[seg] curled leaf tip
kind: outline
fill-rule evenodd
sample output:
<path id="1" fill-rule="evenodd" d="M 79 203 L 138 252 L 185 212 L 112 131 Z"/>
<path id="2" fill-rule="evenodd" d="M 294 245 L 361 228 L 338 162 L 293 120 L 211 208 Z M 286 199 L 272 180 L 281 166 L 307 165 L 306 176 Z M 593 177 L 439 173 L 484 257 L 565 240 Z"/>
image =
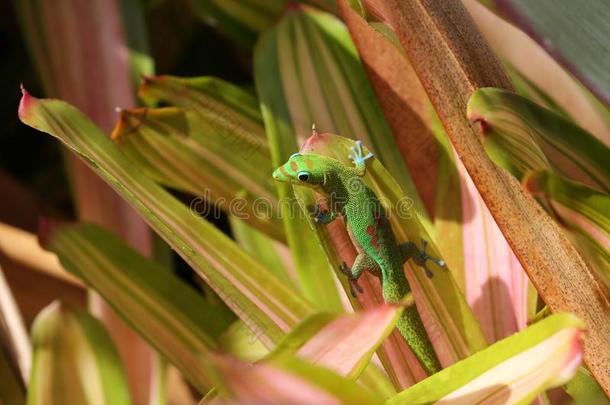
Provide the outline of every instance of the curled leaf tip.
<path id="1" fill-rule="evenodd" d="M 22 93 L 22 97 L 19 104 L 18 113 L 20 119 L 24 120 L 28 112 L 31 108 L 33 103 L 37 100 L 35 97 L 31 96 L 29 92 L 25 88 L 21 83 L 20 88 Z"/>
<path id="2" fill-rule="evenodd" d="M 147 108 L 137 108 L 133 109 L 119 109 L 120 114 L 116 124 L 110 136 L 112 140 L 116 142 L 120 142 L 125 136 L 137 130 L 139 125 L 141 122 L 141 117 L 145 116 L 148 110 Z"/>
<path id="3" fill-rule="evenodd" d="M 148 75 L 141 75 L 141 81 L 139 89 L 139 94 L 141 95 L 147 91 L 148 90 L 148 86 L 155 82 L 159 80 L 160 76 Z"/>

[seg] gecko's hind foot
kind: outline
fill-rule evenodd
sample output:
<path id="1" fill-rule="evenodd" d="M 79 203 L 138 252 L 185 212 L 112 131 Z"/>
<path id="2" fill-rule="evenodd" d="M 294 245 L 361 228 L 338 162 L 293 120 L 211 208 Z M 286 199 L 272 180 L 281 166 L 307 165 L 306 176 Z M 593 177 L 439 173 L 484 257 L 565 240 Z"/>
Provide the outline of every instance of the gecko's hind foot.
<path id="1" fill-rule="evenodd" d="M 344 261 L 339 268 L 342 273 L 347 276 L 351 293 L 354 298 L 356 298 L 358 293 L 362 294 L 364 291 L 362 287 L 358 283 L 358 279 L 354 277 L 350 269 Z"/>
<path id="2" fill-rule="evenodd" d="M 416 263 L 424 268 L 427 277 L 432 278 L 434 274 L 427 266 L 426 263 L 427 261 L 431 261 L 436 264 L 440 267 L 445 267 L 445 261 L 441 259 L 432 257 L 427 254 L 426 250 L 428 243 L 426 240 L 422 239 L 422 250 L 416 258 Z"/>

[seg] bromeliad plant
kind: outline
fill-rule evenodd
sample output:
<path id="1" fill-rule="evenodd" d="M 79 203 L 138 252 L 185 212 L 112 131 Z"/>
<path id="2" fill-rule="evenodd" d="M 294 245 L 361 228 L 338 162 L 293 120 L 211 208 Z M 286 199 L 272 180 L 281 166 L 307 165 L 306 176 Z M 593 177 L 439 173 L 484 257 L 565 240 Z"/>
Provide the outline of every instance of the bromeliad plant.
<path id="1" fill-rule="evenodd" d="M 604 400 L 610 389 L 606 365 L 610 364 L 610 206 L 607 138 L 583 129 L 535 81 L 510 68 L 521 95 L 515 94 L 509 77 L 459 2 L 372 0 L 363 1 L 309 2 L 328 11 L 281 1 L 193 1 L 200 16 L 216 16 L 221 30 L 247 48 L 254 32 L 261 34 L 253 51 L 255 94 L 214 77 L 146 76 L 137 93 L 147 107 L 123 109 L 111 135 L 70 104 L 57 99 L 37 99 L 24 90 L 18 113 L 23 123 L 55 137 L 107 182 L 200 277 L 206 294 L 197 293 L 163 265 L 143 255 L 101 226 L 84 223 L 49 227 L 40 235 L 44 247 L 58 255 L 62 266 L 96 292 L 209 402 L 266 403 L 527 403 L 545 400 L 545 390 L 559 386 L 578 401 Z M 33 363 L 27 390 L 18 365 L 3 362 L 2 398 L 39 403 L 130 403 L 126 373 L 104 326 L 85 311 L 56 302 L 41 312 L 32 329 Z M 356 188 L 345 208 L 324 200 L 316 187 L 300 187 L 304 183 Z M 201 217 L 210 210 L 222 209 L 229 215 L 234 240 Z M 364 194 L 382 216 L 362 217 L 355 199 Z M 189 206 L 172 196 L 168 188 L 195 196 Z M 396 257 L 399 243 L 415 259 L 404 263 Z M 10 328 L 1 336 L 9 354 L 12 346 Z M 358 174 L 332 183 L 326 176 L 350 174 Z M 439 257 L 431 272 L 420 269 Z M 314 121 L 321 132 L 309 132 Z"/>

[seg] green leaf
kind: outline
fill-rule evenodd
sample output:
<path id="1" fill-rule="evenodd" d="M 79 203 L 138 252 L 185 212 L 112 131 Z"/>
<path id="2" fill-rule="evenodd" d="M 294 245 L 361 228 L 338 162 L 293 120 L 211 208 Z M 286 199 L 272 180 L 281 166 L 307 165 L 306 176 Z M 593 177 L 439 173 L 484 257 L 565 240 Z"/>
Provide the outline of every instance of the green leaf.
<path id="1" fill-rule="evenodd" d="M 132 164 L 101 131 L 76 109 L 68 104 L 57 100 L 39 100 L 25 93 L 20 104 L 20 118 L 24 123 L 55 136 L 76 153 L 123 196 L 148 222 L 192 267 L 198 274 L 248 326 L 254 330 L 266 346 L 271 346 L 296 324 L 312 312 L 311 305 L 299 295 L 288 289 L 270 272 L 211 224 L 200 218 L 141 172 L 132 170 Z"/>
<path id="2" fill-rule="evenodd" d="M 239 88 L 217 79 L 207 77 L 187 79 L 164 76 L 157 78 L 150 78 L 143 83 L 140 93 L 143 98 L 150 102 L 162 100 L 192 111 L 218 128 L 230 128 L 229 136 L 233 133 L 237 134 L 230 151 L 241 151 L 251 153 L 253 143 L 257 147 L 268 147 L 259 106 L 256 99 Z M 308 230 L 304 227 L 291 228 L 292 223 L 290 213 L 281 211 L 289 201 L 279 193 L 281 203 L 280 211 L 285 223 L 286 234 L 293 256 L 300 286 L 305 296 L 320 309 L 338 311 L 342 309 L 334 283 L 334 280 L 323 255 L 313 239 L 307 237 Z M 266 181 L 272 181 L 270 169 Z"/>
<path id="3" fill-rule="evenodd" d="M 550 172 L 538 171 L 529 173 L 523 180 L 525 188 L 540 199 L 542 203 L 558 221 L 563 226 L 583 238 L 577 238 L 577 245 L 583 243 L 592 245 L 592 251 L 586 253 L 598 254 L 602 260 L 602 264 L 598 266 L 592 266 L 610 289 L 610 196 L 592 189 L 582 184 L 565 179 Z"/>
<path id="4" fill-rule="evenodd" d="M 571 314 L 555 314 L 510 337 L 506 338 L 434 375 L 390 399 L 386 404 L 426 404 L 435 402 L 478 403 L 528 404 L 540 393 L 549 388 L 555 387 L 568 382 L 577 371 L 582 359 L 582 338 L 584 331 L 584 323 Z"/>
<path id="5" fill-rule="evenodd" d="M 602 1 L 576 2 L 569 0 L 541 0 L 534 2 L 523 0 L 490 0 L 495 9 L 525 32 L 542 46 L 548 53 L 573 74 L 605 103 L 610 105 L 610 59 L 599 56 L 610 54 L 610 45 L 607 40 L 610 36 L 610 14 L 606 3 Z"/>
<path id="6" fill-rule="evenodd" d="M 32 375 L 28 391 L 27 404 L 38 404 L 131 404 L 125 373 L 116 349 L 113 344 L 111 338 L 100 322 L 81 309 L 55 301 L 43 309 L 38 315 L 32 327 L 33 361 Z"/>
<path id="7" fill-rule="evenodd" d="M 243 219 L 276 239 L 284 239 L 283 228 L 277 212 L 278 201 L 269 174 L 272 170 L 268 147 L 256 138 L 225 126 L 228 122 L 212 121 L 204 119 L 193 111 L 174 108 L 164 108 L 154 109 L 140 108 L 123 111 L 111 137 L 122 151 L 153 179 L 161 184 L 198 196 L 191 206 L 196 209 L 205 206 L 215 215 L 221 210 L 228 211 L 234 216 Z M 208 201 L 213 207 L 206 206 Z"/>
<path id="8" fill-rule="evenodd" d="M 608 162 L 610 151 L 604 144 L 586 131 L 562 117 L 522 97 L 501 89 L 483 88 L 474 92 L 468 103 L 467 114 L 471 121 L 480 122 L 483 133 L 483 143 L 490 157 L 498 164 L 508 170 L 520 180 L 528 170 L 540 170 L 553 169 L 559 174 L 606 192 L 610 191 L 610 166 Z"/>
<path id="9" fill-rule="evenodd" d="M 84 224 L 72 226 L 62 226 L 52 232 L 46 246 L 58 255 L 64 268 L 82 279 L 90 287 L 99 293 L 115 310 L 130 325 L 168 360 L 175 365 L 203 395 L 213 384 L 208 364 L 202 361 L 216 346 L 217 339 L 229 326 L 235 318 L 224 307 L 212 305 L 190 287 L 170 272 L 136 252 L 111 233 L 95 225 Z"/>

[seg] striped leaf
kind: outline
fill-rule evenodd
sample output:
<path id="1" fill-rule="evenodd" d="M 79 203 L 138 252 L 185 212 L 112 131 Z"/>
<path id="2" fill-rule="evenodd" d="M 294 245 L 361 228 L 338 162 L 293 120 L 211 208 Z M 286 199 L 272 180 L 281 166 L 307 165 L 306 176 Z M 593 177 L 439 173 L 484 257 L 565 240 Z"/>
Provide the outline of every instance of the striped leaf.
<path id="1" fill-rule="evenodd" d="M 206 368 L 206 357 L 216 346 L 217 339 L 229 326 L 234 318 L 224 307 L 211 304 L 168 270 L 145 258 L 126 245 L 114 235 L 95 225 L 84 224 L 60 227 L 52 232 L 46 243 L 47 247 L 58 255 L 63 266 L 100 294 L 115 310 L 128 323 L 145 339 L 182 372 L 185 377 L 203 394 L 213 385 L 208 363 Z"/>
<path id="2" fill-rule="evenodd" d="M 31 51 L 33 64 L 39 74 L 46 96 L 60 98 L 76 106 L 105 131 L 110 131 L 116 119 L 116 107 L 133 107 L 136 103 L 135 91 L 140 74 L 152 74 L 154 62 L 148 51 L 147 30 L 143 23 L 144 17 L 141 2 L 128 0 L 64 0 L 60 3 L 53 0 L 21 0 L 14 3 L 19 13 L 19 20 Z M 153 254 L 154 236 L 144 221 L 101 179 L 74 155 L 64 154 L 75 209 L 79 219 L 105 225 L 141 252 L 149 255 Z M 135 403 L 150 401 L 150 383 L 154 384 L 154 370 L 150 367 L 154 353 L 110 312 L 93 293 L 89 298 L 91 310 L 101 317 L 115 341 L 126 366 Z M 166 246 L 158 245 L 157 250 L 167 250 Z"/>
<path id="3" fill-rule="evenodd" d="M 288 0 L 189 0 L 193 10 L 198 18 L 219 30 L 244 47 L 253 47 L 258 35 L 273 25 L 285 10 L 296 6 Z M 300 0 L 298 1 L 330 12 L 337 12 L 335 0 Z"/>
<path id="4" fill-rule="evenodd" d="M 591 245 L 592 249 L 589 253 L 599 255 L 601 262 L 599 266 L 593 266 L 610 289 L 610 196 L 592 189 L 579 183 L 567 180 L 550 172 L 539 171 L 530 173 L 522 180 L 525 188 L 540 199 L 542 203 L 558 221 L 561 224 L 569 230 L 581 236 L 582 240 L 578 239 L 579 244 Z"/>
<path id="5" fill-rule="evenodd" d="M 603 143 L 584 130 L 562 117 L 522 97 L 500 89 L 484 88 L 476 91 L 469 100 L 467 114 L 471 121 L 480 122 L 483 133 L 484 145 L 490 156 L 496 163 L 508 170 L 520 179 L 528 170 L 553 169 L 559 174 L 606 192 L 610 191 L 610 166 L 608 162 L 610 151 Z M 532 145 L 532 141 L 540 147 Z"/>
<path id="6" fill-rule="evenodd" d="M 122 110 L 121 116 L 111 136 L 122 151 L 151 177 L 161 184 L 199 196 L 197 202 L 202 206 L 209 201 L 213 216 L 220 210 L 228 211 L 235 217 L 241 218 L 278 240 L 284 239 L 282 224 L 277 213 L 278 201 L 268 173 L 272 170 L 268 149 L 265 144 L 249 134 L 246 138 L 232 127 L 219 126 L 229 123 L 202 119 L 192 111 L 174 108 Z"/>
<path id="7" fill-rule="evenodd" d="M 265 140 L 265 130 L 257 100 L 239 88 L 214 78 L 200 78 L 186 79 L 164 76 L 157 78 L 150 78 L 144 82 L 140 90 L 140 95 L 148 102 L 164 101 L 193 112 L 199 117 L 206 120 L 218 128 L 229 128 L 238 136 L 230 150 L 251 153 L 253 144 L 258 148 L 266 148 L 268 144 Z M 286 235 L 294 261 L 300 286 L 305 296 L 321 310 L 338 310 L 342 308 L 340 304 L 332 276 L 325 259 L 313 238 L 307 238 L 308 230 L 303 226 L 297 226 L 298 219 L 290 220 L 290 213 L 282 213 L 281 209 L 287 201 L 280 193 L 280 213 L 283 217 Z M 267 181 L 271 181 L 271 170 L 269 170 Z M 272 152 L 272 161 L 276 160 Z"/>
<path id="8" fill-rule="evenodd" d="M 32 327 L 33 365 L 27 400 L 27 404 L 131 404 L 125 373 L 116 349 L 109 335 L 100 322 L 81 309 L 55 301 L 43 309 L 38 315 Z"/>
<path id="9" fill-rule="evenodd" d="M 529 327 L 525 330 L 503 340 L 440 372 L 390 399 L 386 404 L 417 404 L 440 403 L 465 404 L 527 404 L 532 402 L 538 394 L 550 388 L 564 384 L 574 376 L 582 360 L 582 339 L 585 324 L 571 314 L 555 314 Z"/>
<path id="10" fill-rule="evenodd" d="M 57 100 L 39 100 L 25 93 L 20 106 L 20 118 L 24 123 L 55 136 L 78 155 L 119 192 L 180 255 L 187 261 L 198 274 L 248 326 L 254 330 L 265 345 L 271 346 L 296 324 L 312 312 L 311 305 L 300 296 L 287 288 L 270 272 L 211 224 L 201 219 L 141 172 L 132 170 L 132 164 L 101 131 L 76 109 L 68 104 Z"/>

